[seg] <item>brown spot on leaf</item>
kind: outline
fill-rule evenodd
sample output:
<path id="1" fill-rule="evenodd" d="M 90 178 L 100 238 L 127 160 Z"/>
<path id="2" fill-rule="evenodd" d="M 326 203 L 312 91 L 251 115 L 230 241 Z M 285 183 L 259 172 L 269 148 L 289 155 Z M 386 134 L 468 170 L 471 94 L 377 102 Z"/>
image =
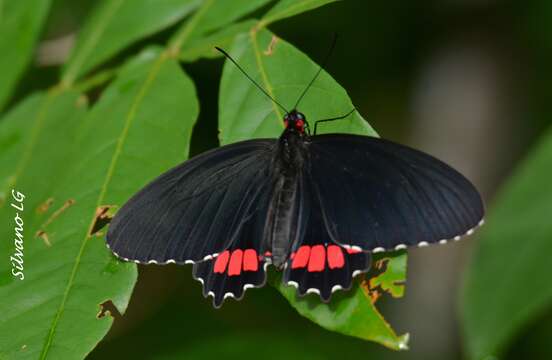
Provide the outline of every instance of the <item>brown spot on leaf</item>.
<path id="1" fill-rule="evenodd" d="M 262 53 L 267 56 L 271 56 L 274 50 L 276 44 L 279 40 L 279 38 L 277 36 L 273 35 L 267 49 Z"/>
<path id="2" fill-rule="evenodd" d="M 49 240 L 47 233 L 43 230 L 38 230 L 35 234 L 35 238 L 39 237 L 40 238 L 41 238 L 48 247 L 51 247 L 52 245 L 50 241 Z"/>
<path id="3" fill-rule="evenodd" d="M 122 316 L 116 307 L 111 300 L 108 300 L 103 302 L 98 306 L 100 306 L 100 310 L 97 315 L 98 319 L 103 317 L 107 315 L 106 314 L 114 318 L 121 318 Z"/>
<path id="4" fill-rule="evenodd" d="M 90 232 L 91 237 L 93 235 L 100 237 L 104 233 L 99 231 L 111 222 L 112 216 L 109 210 L 115 207 L 112 205 L 105 205 L 97 208 L 95 215 L 94 223 Z"/>
<path id="5" fill-rule="evenodd" d="M 37 207 L 36 211 L 38 214 L 42 214 L 46 212 L 50 207 L 53 203 L 54 199 L 51 197 Z"/>
<path id="6" fill-rule="evenodd" d="M 51 215 L 39 228 L 35 234 L 35 238 L 40 237 L 44 241 L 46 245 L 50 247 L 52 245 L 45 230 L 44 229 L 55 220 L 58 216 L 75 203 L 75 199 L 69 199 L 58 209 L 54 212 Z M 50 198 L 36 210 L 39 212 L 41 207 L 44 206 L 50 207 L 53 202 L 53 198 Z"/>
<path id="7" fill-rule="evenodd" d="M 75 201 L 74 199 L 70 199 L 66 201 L 65 201 L 63 205 L 53 213 L 52 214 L 47 220 L 40 228 L 40 229 L 44 229 L 62 213 L 76 202 Z"/>

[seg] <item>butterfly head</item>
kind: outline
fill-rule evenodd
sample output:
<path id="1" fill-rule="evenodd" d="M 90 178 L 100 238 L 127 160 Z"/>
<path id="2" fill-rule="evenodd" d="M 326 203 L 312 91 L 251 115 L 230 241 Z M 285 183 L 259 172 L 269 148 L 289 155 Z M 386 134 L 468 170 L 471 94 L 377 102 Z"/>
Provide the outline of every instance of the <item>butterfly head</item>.
<path id="1" fill-rule="evenodd" d="M 299 132 L 300 133 L 304 133 L 306 128 L 308 127 L 308 122 L 307 124 L 306 118 L 303 114 L 295 110 L 293 110 L 284 116 L 284 124 L 286 129 Z"/>

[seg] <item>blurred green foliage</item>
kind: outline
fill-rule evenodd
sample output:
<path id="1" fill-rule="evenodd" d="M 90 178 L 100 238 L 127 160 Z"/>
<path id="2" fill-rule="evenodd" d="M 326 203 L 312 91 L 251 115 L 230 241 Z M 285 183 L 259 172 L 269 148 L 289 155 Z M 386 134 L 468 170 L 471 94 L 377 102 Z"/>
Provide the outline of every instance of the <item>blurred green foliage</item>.
<path id="1" fill-rule="evenodd" d="M 547 132 L 504 187 L 494 204 L 480 239 L 480 245 L 475 253 L 469 268 L 464 299 L 464 319 L 468 349 L 473 358 L 477 359 L 492 355 L 501 356 L 511 338 L 529 323 L 547 310 L 552 302 L 552 287 L 550 283 L 550 251 L 552 247 L 552 149 L 552 132 Z"/>

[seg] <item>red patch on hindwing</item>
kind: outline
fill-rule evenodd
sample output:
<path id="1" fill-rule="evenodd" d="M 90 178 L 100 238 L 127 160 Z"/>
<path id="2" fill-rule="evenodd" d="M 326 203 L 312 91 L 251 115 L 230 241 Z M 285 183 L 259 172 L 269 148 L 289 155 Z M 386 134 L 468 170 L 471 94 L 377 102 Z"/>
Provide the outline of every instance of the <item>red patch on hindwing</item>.
<path id="1" fill-rule="evenodd" d="M 244 251 L 243 260 L 243 270 L 246 271 L 257 271 L 259 263 L 258 264 L 257 252 L 253 249 L 247 249 Z"/>
<path id="2" fill-rule="evenodd" d="M 311 248 L 308 265 L 307 272 L 318 272 L 323 271 L 325 266 L 326 261 L 326 253 L 324 245 L 316 245 Z"/>
<path id="3" fill-rule="evenodd" d="M 328 265 L 330 269 L 342 268 L 344 266 L 345 262 L 344 256 L 342 250 L 339 246 L 335 245 L 329 245 L 327 249 L 327 255 Z"/>
<path id="4" fill-rule="evenodd" d="M 242 269 L 242 265 L 243 251 L 240 249 L 238 249 L 233 251 L 231 256 L 230 261 L 228 268 L 228 276 L 240 275 Z"/>
<path id="5" fill-rule="evenodd" d="M 217 256 L 216 260 L 215 260 L 213 272 L 216 273 L 223 273 L 227 270 L 226 269 L 230 255 L 230 252 L 227 250 Z"/>
<path id="6" fill-rule="evenodd" d="M 344 251 L 347 251 L 347 254 L 353 254 L 360 253 L 361 250 L 347 248 L 343 248 L 335 244 L 325 245 L 320 244 L 312 246 L 304 245 L 300 246 L 297 252 L 290 253 L 291 267 L 293 269 L 307 268 L 307 271 L 312 272 L 320 272 L 324 270 L 326 266 L 331 270 L 344 268 L 345 264 L 345 255 Z"/>
<path id="7" fill-rule="evenodd" d="M 298 250 L 293 256 L 293 261 L 291 267 L 293 269 L 302 268 L 306 267 L 309 261 L 310 253 L 310 246 L 301 246 Z"/>
<path id="8" fill-rule="evenodd" d="M 240 275 L 242 271 L 257 272 L 259 269 L 259 263 L 265 259 L 261 255 L 260 257 L 255 249 L 237 249 L 233 250 L 226 250 L 219 254 L 214 261 L 213 268 L 213 273 L 218 274 L 223 274 L 227 273 L 228 276 L 235 276 Z"/>

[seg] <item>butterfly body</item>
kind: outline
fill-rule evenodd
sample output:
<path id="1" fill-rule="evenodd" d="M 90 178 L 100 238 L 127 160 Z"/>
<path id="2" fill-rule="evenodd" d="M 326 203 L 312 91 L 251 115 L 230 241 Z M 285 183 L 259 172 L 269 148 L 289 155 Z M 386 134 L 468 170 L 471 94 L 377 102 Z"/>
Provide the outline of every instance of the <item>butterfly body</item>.
<path id="1" fill-rule="evenodd" d="M 308 138 L 304 131 L 304 115 L 292 110 L 285 120 L 286 127 L 278 141 L 273 164 L 274 180 L 271 199 L 271 212 L 267 213 L 265 240 L 270 245 L 272 257 L 271 261 L 276 268 L 281 269 L 288 257 L 291 243 L 297 236 L 297 215 L 301 200 L 300 193 L 300 179 L 305 165 L 308 161 Z"/>

